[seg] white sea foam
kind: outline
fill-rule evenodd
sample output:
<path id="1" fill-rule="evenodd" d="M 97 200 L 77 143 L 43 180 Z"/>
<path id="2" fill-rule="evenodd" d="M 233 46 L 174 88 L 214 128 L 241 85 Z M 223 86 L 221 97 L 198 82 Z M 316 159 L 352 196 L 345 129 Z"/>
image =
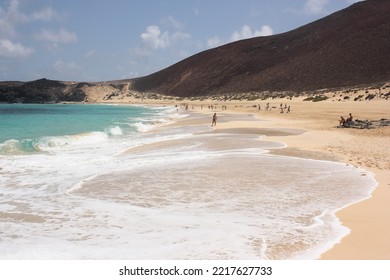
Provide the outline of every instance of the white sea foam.
<path id="1" fill-rule="evenodd" d="M 102 141 L 106 141 L 108 137 L 106 133 L 102 132 L 92 132 L 90 133 L 85 133 L 74 135 L 59 136 L 49 137 L 43 137 L 38 140 L 34 145 L 34 146 L 37 151 L 49 151 L 61 147 L 72 145 L 77 145 L 94 144 L 98 143 Z"/>
<path id="2" fill-rule="evenodd" d="M 149 124 L 142 122 L 139 122 L 132 124 L 136 129 L 139 132 L 146 132 L 151 130 L 156 126 L 153 124 Z"/>
<path id="3" fill-rule="evenodd" d="M 115 126 L 108 129 L 109 136 L 110 135 L 116 136 L 123 135 L 123 133 L 122 129 L 118 126 Z"/>
<path id="4" fill-rule="evenodd" d="M 66 191 L 66 195 L 67 193 L 68 195 L 77 190 L 80 190 L 85 182 L 86 182 L 93 179 L 98 175 L 96 174 L 93 175 L 76 183 L 72 186 Z"/>
<path id="5" fill-rule="evenodd" d="M 0 154 L 10 155 L 13 154 L 17 154 L 22 153 L 22 146 L 20 142 L 20 141 L 13 139 L 5 141 L 2 143 L 0 143 Z"/>
<path id="6" fill-rule="evenodd" d="M 170 114 L 169 117 L 165 116 L 166 117 L 154 118 L 137 118 L 137 122 L 129 124 L 134 127 L 135 127 L 138 132 L 146 132 L 150 131 L 155 128 L 173 123 L 176 120 L 182 117 L 184 117 L 179 114 Z"/>
<path id="7" fill-rule="evenodd" d="M 0 154 L 7 155 L 15 155 L 34 152 L 54 152 L 59 149 L 69 146 L 82 145 L 92 145 L 104 141 L 108 140 L 108 135 L 103 132 L 92 132 L 88 133 L 84 133 L 75 135 L 53 136 L 42 137 L 37 139 L 12 140 L 8 140 L 0 144 Z M 120 135 L 120 129 L 114 128 L 109 132 L 113 135 Z"/>

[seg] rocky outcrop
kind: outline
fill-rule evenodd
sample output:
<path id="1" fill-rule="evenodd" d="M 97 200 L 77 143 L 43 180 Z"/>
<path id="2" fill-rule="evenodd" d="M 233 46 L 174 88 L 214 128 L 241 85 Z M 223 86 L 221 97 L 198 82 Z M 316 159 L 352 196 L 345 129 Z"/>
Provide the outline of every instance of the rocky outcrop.
<path id="1" fill-rule="evenodd" d="M 44 79 L 24 83 L 20 82 L 6 82 L 0 83 L 0 102 L 9 103 L 46 103 L 69 102 L 79 102 L 85 100 L 85 95 L 82 90 L 75 89 L 69 90 L 69 86 L 63 82 Z"/>
<path id="2" fill-rule="evenodd" d="M 380 128 L 378 127 L 390 126 L 390 119 L 370 120 L 360 120 L 356 119 L 358 120 L 348 122 L 343 125 L 338 126 L 338 128 L 348 128 L 365 129 Z"/>
<path id="3" fill-rule="evenodd" d="M 128 81 L 114 82 L 101 82 L 97 83 L 75 82 L 64 82 L 45 79 L 41 79 L 35 81 L 23 83 L 24 82 L 0 82 L 0 102 L 5 103 L 47 103 L 70 102 L 93 102 L 116 101 L 132 94 L 129 88 L 130 83 Z"/>

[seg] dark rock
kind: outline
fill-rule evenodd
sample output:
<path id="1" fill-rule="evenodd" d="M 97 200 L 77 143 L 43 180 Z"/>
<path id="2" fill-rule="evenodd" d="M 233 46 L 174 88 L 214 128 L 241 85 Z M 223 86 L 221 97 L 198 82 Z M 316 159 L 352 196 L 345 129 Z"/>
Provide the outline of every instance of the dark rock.
<path id="1" fill-rule="evenodd" d="M 371 120 L 360 120 L 356 119 L 358 120 L 348 122 L 346 123 L 342 126 L 337 126 L 340 128 L 348 128 L 365 129 L 380 128 L 378 127 L 390 126 L 390 119 Z"/>
<path id="2" fill-rule="evenodd" d="M 45 79 L 38 80 L 24 83 L 21 82 L 13 83 L 6 82 L 0 83 L 0 102 L 7 103 L 47 103 L 70 102 L 79 102 L 84 100 L 86 96 L 84 92 L 79 88 L 77 86 L 69 90 L 69 86 L 64 82 Z"/>

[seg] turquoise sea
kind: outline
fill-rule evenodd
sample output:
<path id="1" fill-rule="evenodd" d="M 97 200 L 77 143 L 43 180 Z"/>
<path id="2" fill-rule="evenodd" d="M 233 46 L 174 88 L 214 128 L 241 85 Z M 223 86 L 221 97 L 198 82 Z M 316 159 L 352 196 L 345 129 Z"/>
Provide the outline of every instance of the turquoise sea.
<path id="1" fill-rule="evenodd" d="M 342 225 L 335 214 L 340 209 L 370 196 L 377 183 L 369 172 L 341 163 L 277 155 L 273 155 L 270 151 L 287 147 L 283 143 L 267 141 L 262 134 L 219 129 L 219 123 L 231 120 L 253 121 L 253 116 L 218 113 L 218 128 L 210 127 L 212 112 L 208 115 L 198 114 L 173 107 L 151 107 L 120 105 L 55 104 L 49 105 L 0 104 L 0 259 L 150 259 L 315 259 L 349 233 L 349 229 Z"/>
<path id="2" fill-rule="evenodd" d="M 123 135 L 128 135 L 136 132 L 142 129 L 142 125 L 149 125 L 156 121 L 156 117 L 161 110 L 154 110 L 149 108 L 138 106 L 92 105 L 70 104 L 0 104 L 0 153 L 5 154 L 9 154 L 29 152 L 38 152 L 48 148 L 53 148 L 56 146 L 71 145 L 73 141 L 81 140 L 83 136 L 92 138 L 94 132 L 96 137 L 103 136 L 109 137 Z"/>

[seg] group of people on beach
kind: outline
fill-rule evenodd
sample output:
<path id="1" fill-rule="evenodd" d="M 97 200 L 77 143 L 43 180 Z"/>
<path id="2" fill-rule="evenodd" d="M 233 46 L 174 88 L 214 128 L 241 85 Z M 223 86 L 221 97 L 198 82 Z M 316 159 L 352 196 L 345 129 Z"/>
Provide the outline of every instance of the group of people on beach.
<path id="1" fill-rule="evenodd" d="M 283 104 L 281 102 L 280 107 L 280 113 L 286 113 L 284 112 L 289 113 L 290 111 L 290 106 L 286 106 L 288 105 L 286 103 L 283 108 Z"/>
<path id="2" fill-rule="evenodd" d="M 291 111 L 291 109 L 290 104 L 288 107 L 286 103 L 283 107 L 283 104 L 281 103 L 279 107 L 280 109 L 280 113 L 290 113 Z M 265 107 L 265 110 L 268 111 L 270 110 L 270 103 L 268 102 Z M 259 106 L 258 104 L 259 110 L 261 110 L 260 104 Z M 272 108 L 276 108 L 274 105 Z"/>
<path id="3" fill-rule="evenodd" d="M 344 126 L 347 125 L 353 121 L 353 117 L 351 113 L 349 113 L 349 116 L 346 120 L 342 115 L 340 118 L 339 122 L 340 126 Z"/>

